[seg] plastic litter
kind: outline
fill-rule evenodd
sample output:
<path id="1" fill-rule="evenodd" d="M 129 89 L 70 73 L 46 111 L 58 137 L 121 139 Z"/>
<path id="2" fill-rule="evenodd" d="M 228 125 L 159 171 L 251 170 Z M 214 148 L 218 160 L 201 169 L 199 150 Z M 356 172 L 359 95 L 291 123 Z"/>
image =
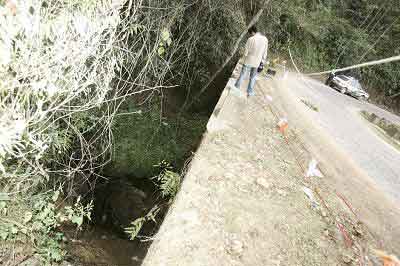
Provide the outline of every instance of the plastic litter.
<path id="1" fill-rule="evenodd" d="M 273 100 L 273 99 L 269 94 L 268 96 L 267 94 L 266 99 L 268 102 L 272 102 Z"/>
<path id="2" fill-rule="evenodd" d="M 318 164 L 316 160 L 314 159 L 312 159 L 309 164 L 309 165 L 308 169 L 306 173 L 306 177 L 318 177 L 322 178 L 323 176 L 323 175 L 319 169 L 318 170 L 317 164 Z"/>
<path id="3" fill-rule="evenodd" d="M 393 255 L 389 255 L 384 252 L 385 251 L 375 250 L 376 255 L 381 258 L 383 262 L 383 266 L 400 266 L 400 261 L 397 257 Z"/>
<path id="4" fill-rule="evenodd" d="M 286 134 L 285 133 L 288 127 L 288 120 L 285 118 L 281 118 L 277 125 L 279 129 L 279 130 L 282 134 Z"/>
<path id="5" fill-rule="evenodd" d="M 319 204 L 318 203 L 315 199 L 313 192 L 310 188 L 306 187 L 303 187 L 302 189 L 303 191 L 307 196 L 311 202 L 312 207 L 314 208 L 318 207 Z"/>

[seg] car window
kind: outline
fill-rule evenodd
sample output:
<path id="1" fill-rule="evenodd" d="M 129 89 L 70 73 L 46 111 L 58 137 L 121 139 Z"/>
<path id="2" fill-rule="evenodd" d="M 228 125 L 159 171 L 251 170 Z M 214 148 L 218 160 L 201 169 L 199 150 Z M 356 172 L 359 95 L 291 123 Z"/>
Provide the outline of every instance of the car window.
<path id="1" fill-rule="evenodd" d="M 352 86 L 358 89 L 362 89 L 361 84 L 360 85 L 359 81 L 354 79 L 354 80 L 351 81 Z"/>
<path id="2" fill-rule="evenodd" d="M 350 79 L 348 78 L 347 77 L 343 75 L 339 75 L 338 77 L 343 80 L 346 81 L 347 81 Z"/>

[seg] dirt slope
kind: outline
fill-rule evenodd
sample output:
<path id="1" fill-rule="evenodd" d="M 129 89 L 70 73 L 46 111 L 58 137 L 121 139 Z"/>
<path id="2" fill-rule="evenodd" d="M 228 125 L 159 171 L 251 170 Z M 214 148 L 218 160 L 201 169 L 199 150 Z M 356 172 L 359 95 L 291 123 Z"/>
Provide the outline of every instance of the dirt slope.
<path id="1" fill-rule="evenodd" d="M 277 82 L 267 81 L 258 81 L 256 96 L 248 100 L 237 96 L 227 89 L 223 93 L 208 126 L 209 131 L 204 137 L 178 195 L 151 247 L 143 265 L 344 265 L 357 265 L 375 260 L 372 254 L 372 248 L 377 248 L 381 242 L 369 233 L 371 229 L 360 222 L 344 202 L 352 189 L 344 191 L 341 199 L 334 193 L 335 189 L 347 187 L 338 168 L 327 163 L 326 156 L 322 158 L 324 178 L 313 177 L 305 178 L 305 171 L 312 157 L 320 158 L 318 153 L 323 152 L 330 154 L 330 150 L 319 149 L 312 150 L 303 143 L 309 137 L 303 130 L 310 129 L 314 132 L 312 123 L 304 128 L 290 125 L 290 129 L 284 137 L 276 127 L 279 117 L 288 116 L 287 108 L 297 114 L 296 109 L 286 103 L 284 94 L 278 93 Z M 356 175 L 362 175 L 355 166 L 344 164 L 352 169 Z M 266 100 L 267 93 L 274 98 L 272 107 Z M 390 203 L 384 203 L 383 211 L 390 207 Z M 339 161 L 344 159 L 339 152 L 336 158 Z M 368 192 L 375 193 L 372 183 Z M 385 199 L 377 196 L 376 200 L 385 201 Z M 332 183 L 339 183 L 337 187 L 332 187 Z M 308 150 L 317 152 L 312 155 Z"/>

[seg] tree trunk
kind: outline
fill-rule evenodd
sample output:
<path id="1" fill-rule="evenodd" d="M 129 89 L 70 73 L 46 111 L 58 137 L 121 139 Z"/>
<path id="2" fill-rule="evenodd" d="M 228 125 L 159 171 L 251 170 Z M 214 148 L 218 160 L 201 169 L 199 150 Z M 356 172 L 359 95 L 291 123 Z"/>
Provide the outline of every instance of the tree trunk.
<path id="1" fill-rule="evenodd" d="M 265 7 L 269 2 L 269 0 L 266 0 L 262 6 L 262 7 L 252 19 L 245 29 L 241 34 L 238 39 L 237 39 L 231 54 L 227 57 L 223 64 L 214 74 L 206 84 L 187 106 L 183 106 L 183 110 L 184 110 L 190 107 L 209 87 L 216 78 L 232 59 L 236 53 L 239 48 L 239 46 L 242 41 L 246 35 L 249 29 L 254 25 L 255 25 L 263 13 L 265 9 Z"/>

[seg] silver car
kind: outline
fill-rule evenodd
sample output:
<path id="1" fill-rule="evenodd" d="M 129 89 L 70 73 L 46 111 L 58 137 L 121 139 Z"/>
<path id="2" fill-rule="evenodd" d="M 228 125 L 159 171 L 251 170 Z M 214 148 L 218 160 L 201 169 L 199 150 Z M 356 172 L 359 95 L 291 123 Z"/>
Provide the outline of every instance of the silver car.
<path id="1" fill-rule="evenodd" d="M 359 100 L 366 100 L 369 98 L 369 94 L 364 90 L 358 80 L 352 77 L 347 76 L 343 75 L 337 75 L 339 76 L 334 76 L 330 81 L 328 85 L 344 94 L 347 94 Z"/>

